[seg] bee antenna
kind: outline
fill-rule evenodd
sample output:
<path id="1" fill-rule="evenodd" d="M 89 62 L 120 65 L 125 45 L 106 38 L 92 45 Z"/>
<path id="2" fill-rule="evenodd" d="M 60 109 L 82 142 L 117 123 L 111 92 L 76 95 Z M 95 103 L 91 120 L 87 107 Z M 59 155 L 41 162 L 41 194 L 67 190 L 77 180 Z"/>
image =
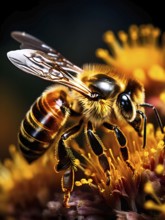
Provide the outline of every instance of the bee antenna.
<path id="1" fill-rule="evenodd" d="M 145 148 L 146 144 L 146 128 L 147 122 L 147 118 L 144 112 L 143 112 L 139 110 L 136 111 L 136 112 L 141 115 L 144 121 L 143 127 L 144 127 L 143 131 L 144 129 L 143 138 L 143 148 Z"/>
<path id="2" fill-rule="evenodd" d="M 153 109 L 157 120 L 162 133 L 163 135 L 164 133 L 164 131 L 162 122 L 158 112 L 156 108 L 156 107 L 151 104 L 147 103 L 140 104 L 141 107 L 147 107 Z"/>

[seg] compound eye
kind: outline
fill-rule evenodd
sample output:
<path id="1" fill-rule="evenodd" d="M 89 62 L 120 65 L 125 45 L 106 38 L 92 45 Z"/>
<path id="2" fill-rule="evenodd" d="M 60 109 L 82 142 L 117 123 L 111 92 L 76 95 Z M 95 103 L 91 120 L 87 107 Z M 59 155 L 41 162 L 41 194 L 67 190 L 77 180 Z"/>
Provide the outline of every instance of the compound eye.
<path id="1" fill-rule="evenodd" d="M 126 120 L 130 122 L 133 121 L 134 117 L 134 110 L 132 102 L 129 95 L 125 93 L 123 93 L 119 95 L 117 100 L 118 106 L 119 104 L 119 108 L 121 112 L 121 113 Z"/>

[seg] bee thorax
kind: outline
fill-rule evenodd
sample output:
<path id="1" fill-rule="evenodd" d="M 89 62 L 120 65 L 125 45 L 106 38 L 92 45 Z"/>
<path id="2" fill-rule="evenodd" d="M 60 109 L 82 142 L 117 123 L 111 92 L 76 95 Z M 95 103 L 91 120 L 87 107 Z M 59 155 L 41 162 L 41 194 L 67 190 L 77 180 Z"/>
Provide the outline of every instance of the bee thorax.
<path id="1" fill-rule="evenodd" d="M 102 100 L 102 99 L 97 101 L 93 101 L 89 100 L 83 98 L 79 100 L 79 105 L 81 105 L 82 109 L 82 113 L 87 121 L 91 121 L 94 124 L 98 126 L 98 125 L 102 125 L 101 124 L 109 119 L 112 113 L 112 102 L 111 104 L 110 100 Z"/>

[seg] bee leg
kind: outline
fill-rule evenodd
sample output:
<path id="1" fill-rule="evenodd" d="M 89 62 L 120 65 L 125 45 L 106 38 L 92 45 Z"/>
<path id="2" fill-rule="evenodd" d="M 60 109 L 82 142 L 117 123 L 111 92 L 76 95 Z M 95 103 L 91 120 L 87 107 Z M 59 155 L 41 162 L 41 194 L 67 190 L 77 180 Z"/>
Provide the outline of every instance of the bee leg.
<path id="1" fill-rule="evenodd" d="M 64 193 L 64 198 L 63 203 L 64 207 L 69 208 L 70 206 L 68 205 L 70 197 L 70 193 L 72 192 L 74 184 L 75 174 L 74 169 L 75 168 L 71 167 L 69 168 L 65 171 L 63 177 L 62 175 L 62 180 L 61 182 L 62 186 L 62 190 Z"/>
<path id="2" fill-rule="evenodd" d="M 71 166 L 74 167 L 74 162 L 75 158 L 70 147 L 66 146 L 65 142 L 70 138 L 74 136 L 80 131 L 82 124 L 83 121 L 81 119 L 78 125 L 72 127 L 66 131 L 62 134 L 57 147 L 57 153 L 58 163 L 56 167 L 56 171 L 58 172 L 62 170 L 65 170 Z"/>
<path id="3" fill-rule="evenodd" d="M 126 139 L 124 135 L 120 129 L 118 127 L 105 122 L 104 124 L 103 122 L 103 126 L 109 130 L 113 130 L 114 131 L 118 141 L 120 145 L 121 147 L 122 145 L 122 147 L 126 145 Z"/>
<path id="4" fill-rule="evenodd" d="M 153 109 L 154 113 L 159 125 L 160 129 L 163 135 L 165 132 L 164 131 L 162 122 L 158 112 L 155 106 L 152 105 L 148 103 L 144 103 L 139 105 L 142 107 L 147 107 Z"/>
<path id="5" fill-rule="evenodd" d="M 82 120 L 81 120 L 78 125 L 75 126 L 67 130 L 61 137 L 58 144 L 57 149 L 57 153 L 58 163 L 55 169 L 56 169 L 57 172 L 64 170 L 65 170 L 64 174 L 62 178 L 62 189 L 64 193 L 64 205 L 65 207 L 69 207 L 68 202 L 70 197 L 70 193 L 72 192 L 74 184 L 74 172 L 76 168 L 75 163 L 75 158 L 70 147 L 66 146 L 65 141 L 75 135 L 79 132 L 82 124 Z"/>
<path id="6" fill-rule="evenodd" d="M 109 130 L 113 130 L 114 131 L 119 144 L 120 144 L 120 151 L 123 159 L 131 170 L 134 172 L 134 168 L 132 166 L 129 162 L 128 159 L 129 159 L 128 150 L 126 144 L 126 139 L 124 135 L 120 129 L 118 127 L 105 122 L 104 124 L 103 122 L 103 126 Z"/>
<path id="7" fill-rule="evenodd" d="M 136 111 L 138 115 L 139 113 L 142 117 L 144 121 L 143 128 L 144 126 L 143 131 L 143 148 L 145 148 L 146 144 L 146 132 L 147 126 L 146 128 L 147 124 L 147 118 L 144 112 L 143 112 L 139 110 Z"/>
<path id="8" fill-rule="evenodd" d="M 106 184 L 109 185 L 110 183 L 110 166 L 107 158 L 105 154 L 104 153 L 104 149 L 103 151 L 104 147 L 103 144 L 99 137 L 95 133 L 91 122 L 88 122 L 87 127 L 87 137 L 90 145 L 92 149 L 96 156 L 97 154 L 99 161 L 99 162 L 105 173 L 107 177 L 107 179 Z"/>

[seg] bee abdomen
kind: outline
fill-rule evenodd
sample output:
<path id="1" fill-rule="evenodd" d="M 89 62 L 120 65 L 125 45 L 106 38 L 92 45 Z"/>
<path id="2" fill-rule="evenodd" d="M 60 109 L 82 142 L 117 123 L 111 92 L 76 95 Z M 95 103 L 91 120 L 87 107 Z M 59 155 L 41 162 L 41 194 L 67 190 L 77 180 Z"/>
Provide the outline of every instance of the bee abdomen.
<path id="1" fill-rule="evenodd" d="M 65 122 L 69 114 L 69 110 L 67 102 L 63 92 L 59 91 L 50 92 L 46 91 L 42 96 L 38 98 L 27 113 L 24 119 L 21 124 L 20 131 L 18 137 L 19 147 L 23 155 L 29 163 L 30 163 L 37 159 L 44 154 L 46 150 L 50 147 L 53 141 L 59 130 Z"/>

